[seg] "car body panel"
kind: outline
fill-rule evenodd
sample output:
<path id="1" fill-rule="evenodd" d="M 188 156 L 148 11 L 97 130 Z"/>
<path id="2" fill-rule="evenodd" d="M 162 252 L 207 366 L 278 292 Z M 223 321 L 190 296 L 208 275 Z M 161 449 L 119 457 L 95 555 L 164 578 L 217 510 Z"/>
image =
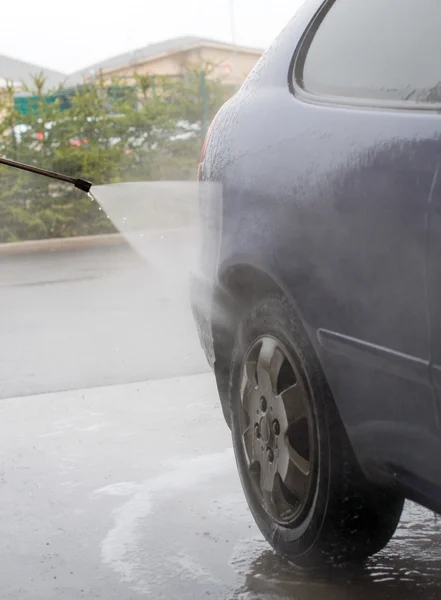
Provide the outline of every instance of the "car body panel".
<path id="1" fill-rule="evenodd" d="M 441 408 L 441 161 L 437 171 L 436 183 L 433 188 L 433 192 L 429 200 L 429 217 L 428 264 L 427 268 L 429 289 L 428 308 L 431 325 L 431 360 L 430 377 L 435 389 L 438 404 Z"/>
<path id="2" fill-rule="evenodd" d="M 295 95 L 290 85 L 293 59 L 307 28 L 324 2 L 311 0 L 304 5 L 256 67 L 238 94 L 219 113 L 205 158 L 205 177 L 222 185 L 222 228 L 217 268 L 217 285 L 228 280 L 228 270 L 245 265 L 268 274 L 293 302 L 320 359 L 357 457 L 367 473 L 373 464 L 391 465 L 393 470 L 405 469 L 436 485 L 441 485 L 441 467 L 435 458 L 440 450 L 439 407 L 430 376 L 431 351 L 428 300 L 427 261 L 429 206 L 441 153 L 441 118 L 437 112 L 361 108 L 306 102 Z"/>

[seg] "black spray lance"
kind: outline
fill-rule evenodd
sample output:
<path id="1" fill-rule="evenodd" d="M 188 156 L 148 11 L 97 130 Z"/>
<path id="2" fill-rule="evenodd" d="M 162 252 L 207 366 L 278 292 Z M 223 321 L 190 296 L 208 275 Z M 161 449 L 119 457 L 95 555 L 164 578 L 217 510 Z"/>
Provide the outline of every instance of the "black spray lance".
<path id="1" fill-rule="evenodd" d="M 29 165 L 12 160 L 0 157 L 0 164 L 1 164 L 48 177 L 54 179 L 72 184 L 77 188 L 87 193 L 89 192 L 92 185 L 92 183 L 83 179 L 75 178 L 52 171 Z"/>

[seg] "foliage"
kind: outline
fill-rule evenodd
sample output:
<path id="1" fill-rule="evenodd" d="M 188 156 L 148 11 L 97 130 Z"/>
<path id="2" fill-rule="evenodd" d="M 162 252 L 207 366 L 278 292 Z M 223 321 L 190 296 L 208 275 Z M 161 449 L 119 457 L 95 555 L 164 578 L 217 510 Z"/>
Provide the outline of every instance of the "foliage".
<path id="1" fill-rule="evenodd" d="M 0 155 L 76 177 L 87 178 L 95 184 L 166 179 L 192 179 L 195 175 L 205 124 L 214 114 L 225 98 L 222 83 L 211 77 L 202 76 L 199 68 L 181 77 L 161 77 L 135 76 L 131 82 L 114 80 L 110 86 L 101 80 L 77 87 L 67 108 L 61 105 L 68 90 L 61 88 L 47 92 L 43 78 L 37 76 L 29 93 L 36 98 L 35 107 L 23 116 L 14 106 L 14 89 L 9 85 L 0 98 Z M 113 231 L 113 226 L 96 204 L 78 191 L 43 177 L 0 166 L 0 242 L 42 238 L 93 234 Z M 58 100 L 47 102 L 48 95 L 57 95 Z"/>

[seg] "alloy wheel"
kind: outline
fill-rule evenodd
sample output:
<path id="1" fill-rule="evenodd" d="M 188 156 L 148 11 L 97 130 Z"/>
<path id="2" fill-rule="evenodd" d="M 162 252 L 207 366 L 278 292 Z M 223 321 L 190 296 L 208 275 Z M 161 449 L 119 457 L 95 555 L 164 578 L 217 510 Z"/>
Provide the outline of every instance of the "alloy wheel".
<path id="1" fill-rule="evenodd" d="M 240 391 L 241 413 L 240 422 L 242 441 L 250 479 L 254 490 L 264 508 L 277 523 L 286 526 L 294 526 L 301 522 L 310 507 L 315 488 L 316 476 L 317 438 L 314 418 L 310 407 L 309 392 L 303 375 L 300 361 L 282 343 L 272 336 L 264 336 L 255 341 L 247 352 L 242 369 Z"/>

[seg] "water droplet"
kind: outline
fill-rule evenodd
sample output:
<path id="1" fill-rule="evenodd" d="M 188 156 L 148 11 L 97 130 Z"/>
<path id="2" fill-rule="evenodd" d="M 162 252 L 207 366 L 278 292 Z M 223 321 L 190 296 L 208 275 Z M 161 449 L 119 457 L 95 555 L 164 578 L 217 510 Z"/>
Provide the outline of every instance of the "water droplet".
<path id="1" fill-rule="evenodd" d="M 126 217 L 122 217 L 122 222 L 124 225 L 127 221 L 127 218 Z"/>
<path id="2" fill-rule="evenodd" d="M 95 199 L 93 195 L 89 192 L 88 194 L 87 194 L 89 198 L 92 202 L 96 200 Z"/>
<path id="3" fill-rule="evenodd" d="M 102 211 L 102 209 L 103 208 L 99 207 L 99 211 Z"/>
<path id="4" fill-rule="evenodd" d="M 141 232 L 140 237 L 144 237 L 144 234 L 142 233 Z"/>

